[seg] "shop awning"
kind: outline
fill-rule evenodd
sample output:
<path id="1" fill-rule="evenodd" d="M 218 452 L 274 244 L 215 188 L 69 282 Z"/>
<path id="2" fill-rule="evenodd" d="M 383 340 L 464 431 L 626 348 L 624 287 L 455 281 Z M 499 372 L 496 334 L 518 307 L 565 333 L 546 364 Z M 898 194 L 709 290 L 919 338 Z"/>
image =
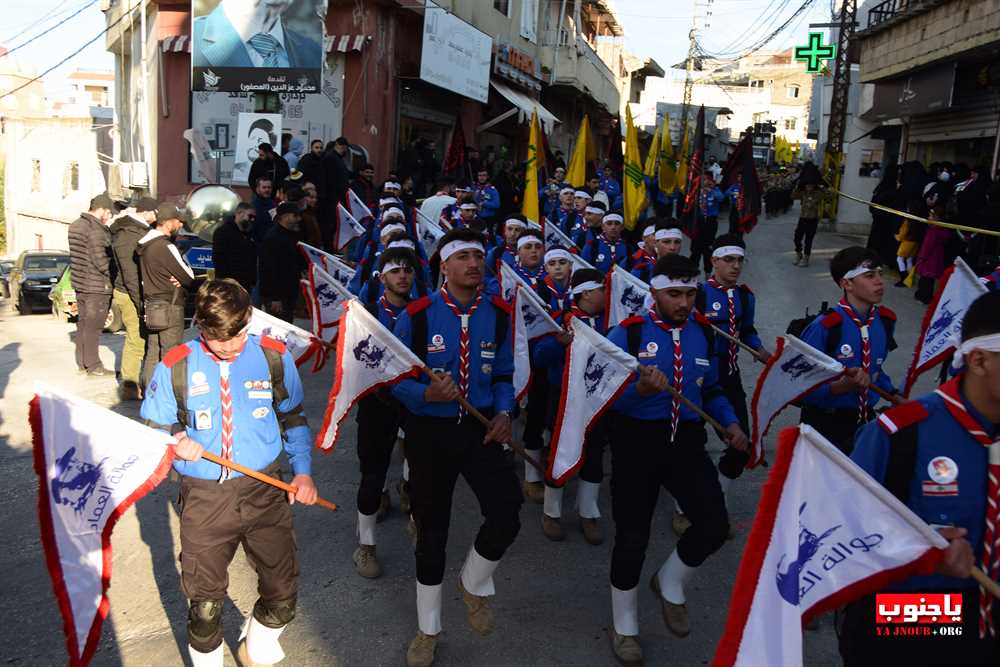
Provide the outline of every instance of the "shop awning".
<path id="1" fill-rule="evenodd" d="M 328 35 L 324 37 L 324 44 L 326 53 L 338 52 L 345 53 L 350 50 L 360 52 L 363 48 L 367 40 L 366 36 L 362 34 L 344 34 L 342 35 Z"/>
<path id="2" fill-rule="evenodd" d="M 189 35 L 177 35 L 163 38 L 160 42 L 162 53 L 168 53 L 173 52 L 180 53 L 191 53 L 191 44 Z"/>
<path id="3" fill-rule="evenodd" d="M 490 81 L 494 89 L 514 105 L 514 109 L 484 123 L 476 129 L 482 131 L 517 112 L 519 123 L 530 122 L 532 111 L 537 111 L 539 121 L 542 125 L 545 132 L 550 134 L 555 123 L 562 122 L 544 107 L 538 101 L 495 80 Z"/>
<path id="4" fill-rule="evenodd" d="M 919 115 L 947 110 L 951 106 L 956 73 L 955 64 L 951 63 L 911 75 L 874 83 L 874 89 L 872 107 L 861 114 L 861 118 L 875 121 Z"/>

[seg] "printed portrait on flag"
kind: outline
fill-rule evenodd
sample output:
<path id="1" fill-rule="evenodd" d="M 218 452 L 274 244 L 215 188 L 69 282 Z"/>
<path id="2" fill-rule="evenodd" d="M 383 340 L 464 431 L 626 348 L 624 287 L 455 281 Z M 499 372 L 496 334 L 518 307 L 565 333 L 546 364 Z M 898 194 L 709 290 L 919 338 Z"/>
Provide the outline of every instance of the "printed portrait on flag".
<path id="1" fill-rule="evenodd" d="M 192 0 L 192 90 L 216 92 L 287 92 L 316 93 L 320 91 L 323 62 L 323 28 L 326 12 L 326 0 Z"/>
<path id="2" fill-rule="evenodd" d="M 267 142 L 276 150 L 280 150 L 280 140 L 282 133 L 282 118 L 280 114 L 240 113 L 238 121 L 238 125 L 236 146 L 232 169 L 232 182 L 246 183 L 249 177 L 252 163 L 257 159 L 260 145 Z"/>

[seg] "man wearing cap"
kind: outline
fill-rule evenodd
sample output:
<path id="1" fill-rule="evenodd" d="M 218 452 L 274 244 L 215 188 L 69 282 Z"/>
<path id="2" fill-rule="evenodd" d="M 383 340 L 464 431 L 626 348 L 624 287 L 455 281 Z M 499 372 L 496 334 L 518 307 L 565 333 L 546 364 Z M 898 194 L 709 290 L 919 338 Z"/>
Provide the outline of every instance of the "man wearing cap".
<path id="1" fill-rule="evenodd" d="M 504 553 L 517 536 L 522 495 L 512 456 L 500 446 L 511 438 L 510 412 L 514 409 L 513 370 L 509 307 L 498 297 L 487 297 L 481 285 L 485 275 L 485 250 L 482 236 L 471 229 L 453 229 L 442 238 L 439 251 L 445 283 L 441 290 L 410 304 L 398 319 L 394 333 L 433 371 L 435 378 L 404 379 L 393 387 L 392 394 L 406 406 L 406 457 L 409 464 L 411 508 L 417 529 L 416 560 L 418 631 L 407 652 L 407 666 L 431 666 L 441 628 L 442 588 L 453 491 L 460 473 L 476 495 L 484 520 L 462 570 L 458 587 L 467 608 L 470 626 L 479 634 L 488 635 L 495 627 L 489 599 L 494 593 L 493 575 Z M 460 396 L 489 420 L 488 427 L 471 415 L 458 400 Z"/>
<path id="2" fill-rule="evenodd" d="M 260 247 L 261 271 L 259 280 L 261 298 L 269 313 L 289 322 L 293 322 L 300 291 L 299 280 L 306 260 L 298 250 L 296 234 L 300 231 L 301 215 L 297 205 L 287 202 L 279 205 L 275 215 L 274 223 Z"/>
<path id="3" fill-rule="evenodd" d="M 578 217 L 573 204 L 573 197 L 574 189 L 570 187 L 564 187 L 559 192 L 559 203 L 549 215 L 548 220 L 553 223 L 558 225 L 561 230 L 565 233 L 567 229 L 575 229 L 579 227 Z"/>
<path id="4" fill-rule="evenodd" d="M 544 373 L 549 385 L 547 419 L 550 430 L 554 431 L 559 398 L 567 388 L 562 386 L 566 346 L 571 343 L 572 337 L 568 332 L 571 318 L 578 318 L 602 335 L 606 335 L 604 274 L 595 269 L 582 268 L 572 273 L 572 305 L 565 310 L 553 313 L 553 317 L 568 330 L 556 336 L 544 336 L 537 343 L 532 354 L 532 361 L 540 371 Z M 608 436 L 608 419 L 602 417 L 588 430 L 584 445 L 584 461 L 581 467 L 577 491 L 577 509 L 585 541 L 595 546 L 603 543 L 604 538 L 599 522 L 598 494 L 603 477 L 603 455 Z M 565 537 L 561 521 L 563 488 L 548 483 L 544 490 L 542 527 L 544 535 L 552 541 L 562 541 Z"/>
<path id="5" fill-rule="evenodd" d="M 494 220 L 501 206 L 501 200 L 499 192 L 490 182 L 489 172 L 485 169 L 480 169 L 477 175 L 477 182 L 474 189 L 474 199 L 479 207 L 479 215 L 486 223 L 489 229 L 494 232 L 493 227 Z"/>
<path id="6" fill-rule="evenodd" d="M 893 334 L 896 326 L 896 314 L 881 304 L 884 288 L 880 259 L 874 251 L 858 246 L 851 246 L 838 252 L 829 263 L 831 276 L 842 292 L 842 298 L 832 309 L 814 319 L 801 334 L 803 341 L 844 365 L 847 370 L 839 379 L 816 388 L 802 399 L 801 421 L 811 426 L 844 452 L 850 456 L 855 430 L 874 417 L 874 408 L 880 397 L 869 388 L 872 383 L 890 394 L 896 393 L 891 379 L 883 368 L 889 354 L 896 346 Z"/>
<path id="7" fill-rule="evenodd" d="M 656 260 L 655 249 L 655 236 L 656 228 L 654 223 L 650 223 L 643 230 L 642 235 L 642 239 L 637 250 L 633 254 L 631 260 L 631 273 L 644 282 L 649 283 Z"/>
<path id="8" fill-rule="evenodd" d="M 641 366 L 638 381 L 629 385 L 612 407 L 614 424 L 610 434 L 612 453 L 612 501 L 616 531 L 610 574 L 614 628 L 613 647 L 616 657 L 627 664 L 641 664 L 642 652 L 639 642 L 638 586 L 659 491 L 664 486 L 688 511 L 692 525 L 679 540 L 676 549 L 649 582 L 660 603 L 667 628 L 681 638 L 691 632 L 685 601 L 685 583 L 699 566 L 724 543 L 730 526 L 716 470 L 705 449 L 707 438 L 703 419 L 665 389 L 670 385 L 725 426 L 728 444 L 745 450 L 749 442 L 718 382 L 718 365 L 711 326 L 694 308 L 699 271 L 694 261 L 679 255 L 670 255 L 658 260 L 651 282 L 652 308 L 645 314 L 628 318 L 608 334 L 610 341 L 636 358 Z"/>
<path id="9" fill-rule="evenodd" d="M 594 238 L 587 237 L 581 251 L 581 257 L 599 270 L 605 273 L 611 271 L 613 266 L 617 265 L 627 270 L 629 265 L 629 259 L 628 247 L 622 238 L 623 218 L 619 213 L 608 213 L 603 216 L 601 227 L 601 233 Z"/>
<path id="10" fill-rule="evenodd" d="M 137 242 L 136 249 L 140 270 L 143 304 L 143 319 L 147 332 L 146 352 L 143 364 L 143 385 L 148 387 L 156 367 L 170 349 L 180 344 L 184 326 L 184 308 L 186 290 L 194 284 L 194 275 L 191 268 L 182 258 L 172 240 L 183 226 L 181 212 L 172 204 L 164 203 L 157 207 L 155 219 L 148 232 Z M 151 313 L 155 309 L 166 313 L 163 329 L 151 323 Z"/>
<path id="11" fill-rule="evenodd" d="M 487 258 L 487 270 L 495 276 L 499 275 L 501 261 L 513 267 L 516 263 L 517 241 L 521 234 L 527 229 L 526 218 L 520 214 L 507 217 L 502 227 L 502 233 L 503 243 L 498 243 L 496 247 L 489 251 Z"/>
<path id="12" fill-rule="evenodd" d="M 610 202 L 611 208 L 615 210 L 621 210 L 623 203 L 621 186 L 614 177 L 613 170 L 609 167 L 605 167 L 602 172 L 598 188 L 607 194 Z"/>
<path id="13" fill-rule="evenodd" d="M 119 394 L 122 400 L 141 400 L 141 375 L 145 346 L 144 331 L 140 324 L 139 316 L 142 306 L 142 296 L 140 270 L 136 252 L 138 241 L 149 231 L 150 225 L 156 221 L 157 201 L 150 197 L 141 197 L 134 207 L 126 209 L 110 224 L 111 244 L 117 270 L 112 300 L 119 310 L 126 333 L 121 358 Z"/>
<path id="14" fill-rule="evenodd" d="M 589 240 L 595 240 L 601 234 L 604 216 L 607 212 L 604 203 L 597 201 L 591 201 L 584 209 L 582 215 L 582 224 L 573 234 L 569 234 L 578 248 L 584 248 Z"/>
<path id="15" fill-rule="evenodd" d="M 107 226 L 117 208 L 112 199 L 106 193 L 96 196 L 91 200 L 88 212 L 83 213 L 68 227 L 68 241 L 72 279 L 77 296 L 78 314 L 75 355 L 78 371 L 93 377 L 111 376 L 115 371 L 104 368 L 98 354 L 98 341 L 109 309 L 115 278 L 114 273 L 116 269 L 112 258 L 111 237 Z"/>

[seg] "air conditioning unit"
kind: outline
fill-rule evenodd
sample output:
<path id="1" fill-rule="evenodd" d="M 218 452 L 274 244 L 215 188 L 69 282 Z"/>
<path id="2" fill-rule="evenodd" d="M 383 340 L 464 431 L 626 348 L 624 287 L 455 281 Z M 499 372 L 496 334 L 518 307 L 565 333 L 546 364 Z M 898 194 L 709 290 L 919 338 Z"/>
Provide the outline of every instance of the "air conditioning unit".
<path id="1" fill-rule="evenodd" d="M 128 167 L 127 173 L 123 170 L 122 174 L 123 178 L 123 182 L 127 187 L 135 189 L 148 189 L 149 185 L 149 177 L 147 164 L 144 162 L 135 162 L 127 164 L 123 164 L 122 167 Z"/>

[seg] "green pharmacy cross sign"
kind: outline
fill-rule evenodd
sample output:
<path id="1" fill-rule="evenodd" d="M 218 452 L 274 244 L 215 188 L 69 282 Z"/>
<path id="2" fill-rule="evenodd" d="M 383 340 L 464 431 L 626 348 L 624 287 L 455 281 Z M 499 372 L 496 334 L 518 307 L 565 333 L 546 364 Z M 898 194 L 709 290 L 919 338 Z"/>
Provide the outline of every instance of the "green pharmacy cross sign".
<path id="1" fill-rule="evenodd" d="M 808 45 L 794 48 L 794 59 L 798 61 L 803 61 L 807 63 L 807 72 L 813 74 L 818 74 L 823 70 L 822 61 L 827 60 L 833 60 L 836 56 L 837 46 L 834 44 L 822 45 L 823 33 L 813 32 L 809 34 Z"/>

